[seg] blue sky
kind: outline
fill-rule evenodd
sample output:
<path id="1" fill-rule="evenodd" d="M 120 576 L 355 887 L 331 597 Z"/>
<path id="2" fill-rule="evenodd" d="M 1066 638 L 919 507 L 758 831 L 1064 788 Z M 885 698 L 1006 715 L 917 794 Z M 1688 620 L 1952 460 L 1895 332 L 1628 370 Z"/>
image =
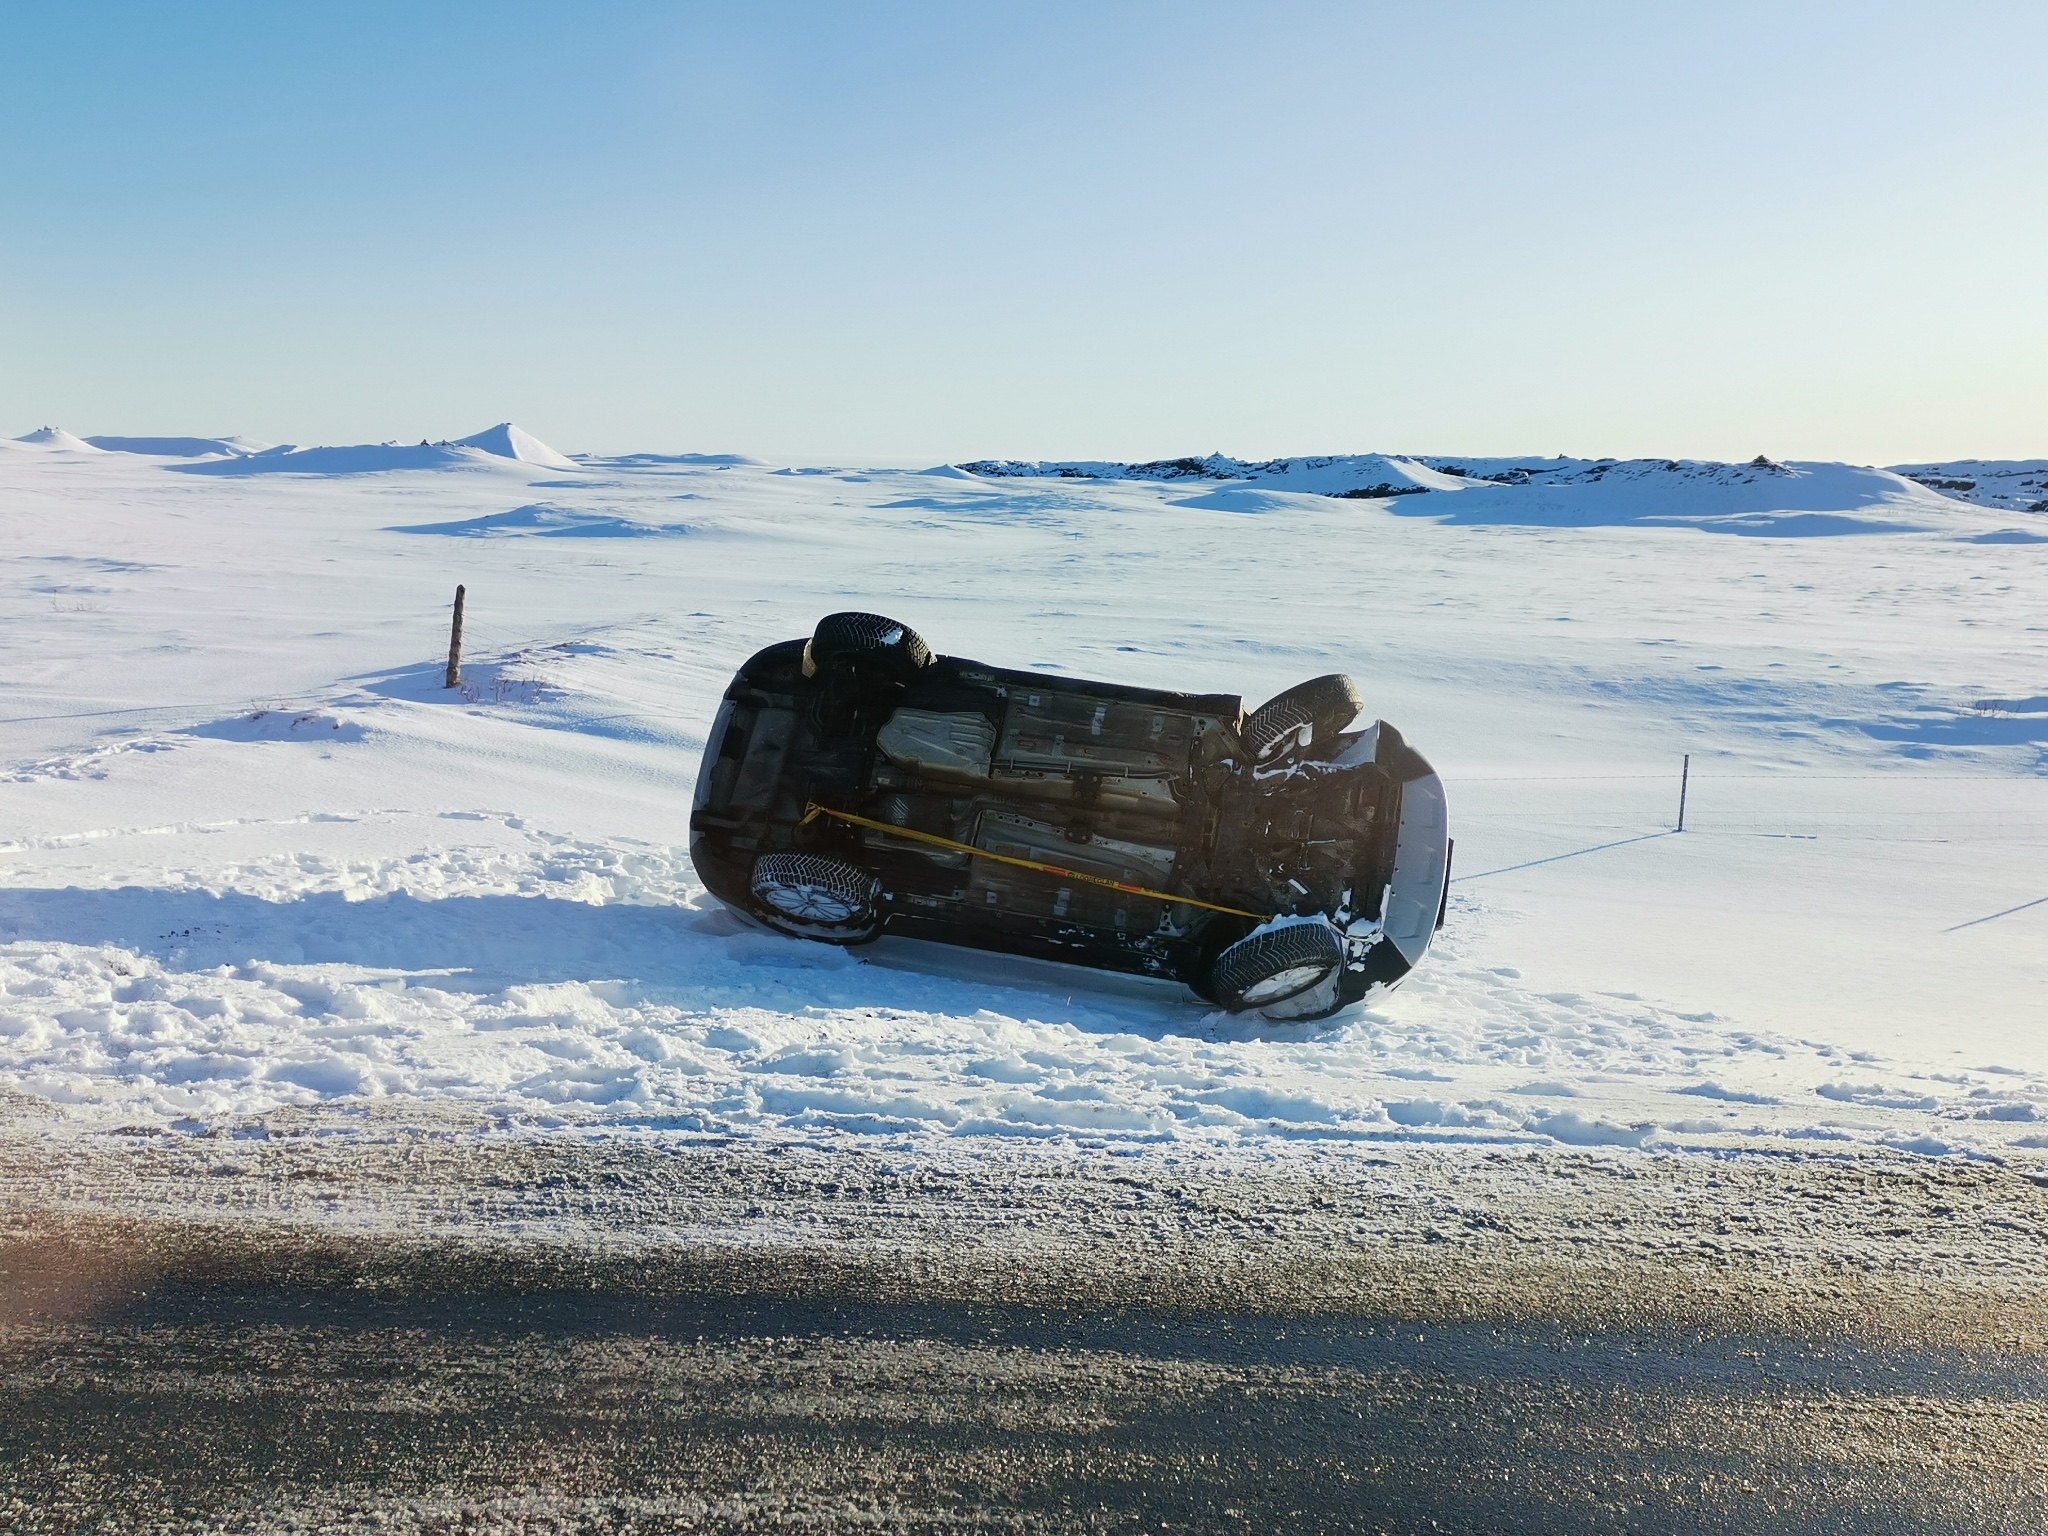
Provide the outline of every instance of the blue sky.
<path id="1" fill-rule="evenodd" d="M 298 442 L 453 436 L 510 417 L 566 450 L 667 449 L 869 459 L 1366 451 L 1910 458 L 2048 454 L 2048 6 L 1747 4 L 922 4 L 22 4 L 1 0 L 0 431 L 239 433 Z"/>

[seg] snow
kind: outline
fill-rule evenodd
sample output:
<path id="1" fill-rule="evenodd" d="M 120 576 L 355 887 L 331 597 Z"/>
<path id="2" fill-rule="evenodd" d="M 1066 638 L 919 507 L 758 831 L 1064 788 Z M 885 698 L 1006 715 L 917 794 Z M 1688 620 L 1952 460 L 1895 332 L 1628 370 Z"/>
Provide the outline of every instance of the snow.
<path id="1" fill-rule="evenodd" d="M 243 476 L 282 474 L 342 475 L 384 473 L 396 470 L 462 468 L 487 469 L 511 473 L 534 467 L 575 471 L 581 466 L 511 423 L 504 423 L 468 437 L 452 441 L 299 448 L 295 445 L 284 445 L 221 457 L 210 457 L 172 467 L 184 473 Z"/>
<path id="2" fill-rule="evenodd" d="M 580 468 L 576 463 L 509 421 L 457 441 L 457 446 L 473 447 L 494 455 L 544 467 L 568 470 Z"/>
<path id="3" fill-rule="evenodd" d="M 143 437 L 97 436 L 84 440 L 100 450 L 162 457 L 196 458 L 210 456 L 240 457 L 268 450 L 272 445 L 238 436 L 231 435 L 217 438 L 195 437 Z"/>
<path id="4" fill-rule="evenodd" d="M 1891 1150 L 2026 1161 L 2048 1152 L 2048 1042 L 2038 1027 L 2048 974 L 2048 641 L 2040 515 L 1856 467 L 1360 456 L 1130 473 L 969 465 L 947 472 L 770 465 L 715 453 L 566 459 L 508 427 L 455 443 L 186 456 L 18 443 L 0 457 L 0 574 L 14 622 L 0 639 L 0 1090 L 46 1099 L 77 1125 L 209 1126 L 292 1105 L 409 1096 L 480 1106 L 516 1125 L 609 1133 L 1058 1139 L 1231 1150 L 1433 1141 L 1667 1149 Z M 940 649 L 1018 666 L 1264 698 L 1308 676 L 1344 669 L 1446 776 L 1457 848 L 1448 927 L 1422 968 L 1390 999 L 1319 1024 L 1272 1026 L 1216 1013 L 1175 987 L 894 940 L 846 953 L 752 930 L 705 897 L 684 852 L 695 762 L 719 692 L 743 656 L 848 606 L 912 622 Z M 454 584 L 468 585 L 464 687 L 439 686 Z M 1686 833 L 1672 833 L 1681 753 L 1693 758 Z M 1344 499 L 1398 481 L 1428 491 Z"/>
<path id="5" fill-rule="evenodd" d="M 2037 513 L 2048 512 L 2048 459 L 2017 461 L 1968 460 L 1895 466 L 1895 472 L 1921 485 L 1976 505 Z"/>
<path id="6" fill-rule="evenodd" d="M 545 503 L 538 503 L 506 511 L 451 521 L 393 527 L 392 532 L 478 538 L 529 537 L 579 538 L 672 537 L 688 533 L 686 524 L 652 524 Z"/>
<path id="7" fill-rule="evenodd" d="M 1383 501 L 1396 513 L 1465 524 L 1583 527 L 1634 525 L 1695 527 L 1704 531 L 1783 537 L 1890 532 L 1922 532 L 1941 527 L 1950 497 L 1942 487 L 1962 482 L 1930 475 L 1931 485 L 1898 472 L 1830 463 L 1774 463 L 1763 459 L 1740 465 L 1683 460 L 1631 460 L 1458 458 L 1426 459 L 1370 454 L 1248 462 L 1217 456 L 1133 464 L 1093 462 L 1040 463 L 994 460 L 958 466 L 960 471 L 991 479 L 1121 480 L 1174 486 L 1194 479 L 1224 487 L 1177 500 L 1176 505 L 1214 510 L 1261 511 L 1285 507 L 1287 493 Z"/>
<path id="8" fill-rule="evenodd" d="M 60 428 L 46 426 L 11 440 L 16 444 L 75 452 L 91 453 L 101 451 L 92 444 Z"/>

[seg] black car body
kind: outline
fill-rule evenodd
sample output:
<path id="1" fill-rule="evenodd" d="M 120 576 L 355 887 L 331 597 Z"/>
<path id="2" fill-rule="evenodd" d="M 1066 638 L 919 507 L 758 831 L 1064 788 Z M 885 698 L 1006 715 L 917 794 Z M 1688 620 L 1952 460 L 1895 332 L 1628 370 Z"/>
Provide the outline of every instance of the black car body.
<path id="1" fill-rule="evenodd" d="M 1304 683 L 1248 715 L 1236 695 L 1179 693 L 1041 675 L 933 653 L 906 627 L 870 614 L 830 614 L 810 639 L 772 645 L 749 659 L 731 682 L 709 737 L 695 795 L 690 856 L 707 888 L 736 911 L 791 935 L 853 945 L 886 933 L 1179 981 L 1210 1002 L 1287 1019 L 1318 1018 L 1401 980 L 1422 957 L 1442 920 L 1450 859 L 1444 786 L 1429 764 L 1384 721 L 1353 730 L 1358 694 L 1341 676 Z"/>

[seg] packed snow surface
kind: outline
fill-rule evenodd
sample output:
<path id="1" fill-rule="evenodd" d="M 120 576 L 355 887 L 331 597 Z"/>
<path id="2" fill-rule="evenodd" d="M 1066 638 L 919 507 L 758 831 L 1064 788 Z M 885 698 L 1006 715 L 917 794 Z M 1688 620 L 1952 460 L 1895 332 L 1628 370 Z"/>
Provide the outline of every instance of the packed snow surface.
<path id="1" fill-rule="evenodd" d="M 1557 1142 L 1632 1147 L 1877 1147 L 2026 1159 L 2048 1154 L 2048 517 L 2030 503 L 2042 466 L 1851 466 L 1400 457 L 838 470 L 696 454 L 570 459 L 505 425 L 456 442 L 328 448 L 33 434 L 0 452 L 0 571 L 11 607 L 0 681 L 0 1090 L 51 1100 L 81 1124 L 247 1125 L 275 1106 L 412 1094 L 475 1103 L 520 1124 L 726 1135 L 1017 1136 L 1271 1148 L 1281 1141 Z M 850 606 L 914 623 L 940 650 L 1014 666 L 1261 699 L 1315 673 L 1345 670 L 1446 776 L 1457 848 L 1448 926 L 1425 965 L 1394 995 L 1319 1024 L 1278 1027 L 1215 1012 L 1178 988 L 896 940 L 848 953 L 751 929 L 706 896 L 685 855 L 689 792 L 716 698 L 744 656 Z M 450 596 L 468 586 L 464 686 L 441 687 Z M 1687 830 L 1672 831 L 1688 752 Z"/>

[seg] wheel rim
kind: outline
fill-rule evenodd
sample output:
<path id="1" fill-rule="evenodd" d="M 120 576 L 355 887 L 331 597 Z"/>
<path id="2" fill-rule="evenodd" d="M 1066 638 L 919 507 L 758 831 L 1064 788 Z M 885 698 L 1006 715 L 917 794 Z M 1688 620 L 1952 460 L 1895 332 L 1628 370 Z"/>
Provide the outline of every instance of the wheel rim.
<path id="1" fill-rule="evenodd" d="M 1280 1001 L 1308 989 L 1327 976 L 1332 968 L 1328 963 L 1320 962 L 1289 967 L 1254 984 L 1242 994 L 1242 1002 L 1249 1006 Z"/>
<path id="2" fill-rule="evenodd" d="M 777 911 L 790 918 L 825 924 L 842 924 L 850 922 L 858 913 L 855 904 L 843 894 L 816 885 L 777 885 L 761 892 L 762 899 Z"/>

